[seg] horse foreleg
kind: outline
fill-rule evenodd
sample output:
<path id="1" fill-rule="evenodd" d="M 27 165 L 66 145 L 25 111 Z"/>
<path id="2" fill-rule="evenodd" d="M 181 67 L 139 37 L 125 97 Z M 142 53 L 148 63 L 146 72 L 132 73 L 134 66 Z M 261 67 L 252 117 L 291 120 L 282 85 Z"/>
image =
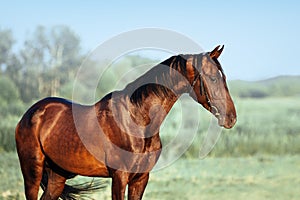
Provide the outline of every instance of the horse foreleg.
<path id="1" fill-rule="evenodd" d="M 140 175 L 135 177 L 134 179 L 129 182 L 128 193 L 128 200 L 141 200 L 145 189 L 148 182 L 149 177 L 149 173 L 143 173 L 145 174 L 140 174 Z"/>

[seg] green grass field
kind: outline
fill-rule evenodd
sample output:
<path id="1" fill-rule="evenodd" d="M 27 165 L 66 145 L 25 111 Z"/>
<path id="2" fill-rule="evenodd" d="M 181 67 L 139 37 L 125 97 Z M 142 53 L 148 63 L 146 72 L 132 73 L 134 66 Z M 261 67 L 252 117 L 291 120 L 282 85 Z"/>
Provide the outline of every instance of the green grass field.
<path id="1" fill-rule="evenodd" d="M 197 115 L 191 112 L 186 114 L 181 110 L 191 105 L 194 101 L 183 101 L 171 111 L 169 118 L 164 125 L 161 135 L 164 144 L 167 144 L 174 139 L 174 135 L 183 130 L 183 136 L 187 132 L 195 131 L 190 126 L 196 118 L 200 117 L 201 125 L 189 148 L 181 158 L 168 167 L 152 173 L 145 195 L 144 200 L 195 199 L 241 199 L 245 200 L 262 199 L 300 199 L 300 193 L 300 100 L 300 96 L 286 98 L 282 97 L 254 99 L 235 99 L 238 116 L 238 121 L 234 129 L 223 131 L 213 150 L 205 160 L 198 159 L 200 146 L 203 140 L 203 136 L 212 116 L 200 107 L 196 108 L 202 111 Z M 3 119 L 0 123 L 2 127 L 0 134 L 0 200 L 24 199 L 22 178 L 14 144 L 14 127 L 19 118 L 16 117 Z M 95 199 L 110 199 L 110 186 L 103 191 L 91 196 Z M 183 151 L 174 144 L 172 151 Z M 74 181 L 81 181 L 84 179 L 80 177 Z M 168 154 L 160 159 L 169 158 Z"/>
<path id="2" fill-rule="evenodd" d="M 203 160 L 193 159 L 180 159 L 168 167 L 151 173 L 151 177 L 144 196 L 144 200 L 192 200 L 196 199 L 223 200 L 241 199 L 246 200 L 268 200 L 266 199 L 286 200 L 299 199 L 300 195 L 300 155 L 296 156 L 259 156 L 239 158 L 207 158 Z M 0 153 L 0 199 L 24 199 L 23 190 L 23 182 L 16 154 L 14 153 Z M 91 196 L 95 199 L 110 199 L 110 187 L 108 186 L 105 190 Z M 77 182 L 83 178 L 78 177 Z"/>
<path id="3" fill-rule="evenodd" d="M 157 200 L 162 199 L 210 199 L 223 200 L 242 199 L 246 200 L 263 199 L 299 199 L 300 195 L 299 185 L 300 185 L 300 156 L 286 156 L 284 157 L 259 157 L 237 158 L 207 158 L 203 160 L 180 160 L 170 167 L 160 171 L 153 173 L 149 185 L 147 189 L 145 198 L 150 200 L 155 199 Z"/>
<path id="4" fill-rule="evenodd" d="M 210 156 L 217 157 L 234 157 L 264 155 L 300 155 L 300 96 L 284 98 L 286 97 L 252 99 L 242 99 L 238 98 L 234 99 L 237 112 L 237 123 L 232 129 L 228 130 L 223 129 L 221 135 Z M 206 111 L 199 106 L 195 108 L 201 111 L 199 115 L 190 111 L 187 113 L 181 113 L 179 109 L 183 110 L 194 102 L 189 98 L 180 104 L 174 106 L 174 108 L 168 116 L 170 120 L 167 120 L 164 128 L 161 134 L 164 143 L 168 144 L 175 137 L 173 133 L 184 136 L 185 133 L 181 134 L 178 130 L 185 132 L 191 132 L 196 131 L 189 126 L 193 120 L 199 119 L 200 123 L 198 132 L 195 136 L 194 140 L 189 149 L 184 155 L 186 158 L 198 158 L 200 145 L 203 141 L 203 137 L 205 136 L 212 117 L 210 113 Z M 180 125 L 185 127 L 180 130 Z M 176 151 L 175 146 L 173 151 Z M 175 112 L 177 108 L 179 111 Z"/>

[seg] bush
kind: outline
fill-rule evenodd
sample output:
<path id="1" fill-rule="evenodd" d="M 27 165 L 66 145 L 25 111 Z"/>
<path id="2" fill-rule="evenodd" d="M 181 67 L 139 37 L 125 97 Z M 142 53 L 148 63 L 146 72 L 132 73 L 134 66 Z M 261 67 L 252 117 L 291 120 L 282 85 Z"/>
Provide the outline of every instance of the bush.
<path id="1" fill-rule="evenodd" d="M 18 121 L 18 117 L 15 117 L 9 116 L 5 119 L 2 119 L 0 122 L 0 149 L 7 151 L 15 151 L 15 127 Z"/>
<path id="2" fill-rule="evenodd" d="M 18 89 L 14 83 L 8 78 L 0 75 L 0 92 L 1 90 L 0 97 L 0 107 L 1 105 L 3 106 L 8 105 L 8 104 L 19 100 L 19 96 Z"/>

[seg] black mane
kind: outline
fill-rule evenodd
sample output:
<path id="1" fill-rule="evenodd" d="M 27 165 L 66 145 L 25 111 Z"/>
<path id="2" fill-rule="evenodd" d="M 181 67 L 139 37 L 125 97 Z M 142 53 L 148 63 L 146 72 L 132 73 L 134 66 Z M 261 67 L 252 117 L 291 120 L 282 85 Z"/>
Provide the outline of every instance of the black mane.
<path id="1" fill-rule="evenodd" d="M 187 77 L 186 63 L 189 58 L 193 59 L 194 72 L 195 76 L 200 75 L 201 71 L 202 60 L 203 54 L 182 54 L 173 56 L 155 66 L 143 75 L 131 83 L 126 86 L 125 91 L 130 98 L 131 103 L 138 105 L 142 104 L 143 100 L 151 94 L 155 94 L 157 96 L 161 98 L 167 97 L 171 94 L 173 85 L 174 85 L 179 81 L 177 76 L 173 77 L 170 75 L 171 71 L 170 68 L 174 69 L 185 77 Z M 213 60 L 223 76 L 224 74 L 222 67 L 217 59 L 213 59 Z"/>
<path id="2" fill-rule="evenodd" d="M 163 98 L 169 96 L 173 86 L 178 80 L 177 80 L 170 76 L 170 67 L 181 73 L 185 77 L 187 73 L 186 67 L 186 63 L 187 59 L 191 56 L 197 56 L 195 55 L 176 55 L 178 56 L 173 56 L 155 66 L 150 70 L 142 76 L 133 82 L 127 85 L 125 89 L 126 93 L 130 96 L 130 101 L 134 104 L 141 105 L 144 98 L 148 97 L 150 94 L 154 94 L 159 97 Z"/>

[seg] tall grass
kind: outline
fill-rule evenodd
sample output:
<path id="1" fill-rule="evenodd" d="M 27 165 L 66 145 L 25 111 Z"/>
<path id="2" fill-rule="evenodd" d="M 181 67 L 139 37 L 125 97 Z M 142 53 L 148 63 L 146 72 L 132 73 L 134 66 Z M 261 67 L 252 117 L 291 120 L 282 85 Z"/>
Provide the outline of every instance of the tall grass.
<path id="1" fill-rule="evenodd" d="M 278 98 L 254 100 L 252 99 L 238 99 L 236 103 L 239 116 L 239 120 L 235 128 L 231 131 L 226 131 L 225 133 L 216 147 L 215 155 L 223 155 L 222 151 L 227 152 L 224 154 L 237 155 L 252 155 L 260 153 L 265 154 L 296 154 L 300 153 L 300 123 L 298 122 L 300 118 L 300 103 L 299 98 L 295 97 L 296 98 Z"/>
<path id="2" fill-rule="evenodd" d="M 288 98 L 273 98 L 251 99 L 235 99 L 238 120 L 236 125 L 233 129 L 227 130 L 223 129 L 221 135 L 210 156 L 220 157 L 225 156 L 248 156 L 258 154 L 269 154 L 273 155 L 294 154 L 300 154 L 300 97 L 292 97 Z M 174 106 L 161 129 L 162 141 L 165 147 L 177 138 L 177 143 L 183 142 L 190 143 L 188 150 L 184 154 L 185 157 L 192 158 L 198 158 L 201 145 L 205 136 L 212 116 L 200 106 L 198 105 L 189 98 L 185 98 Z M 15 151 L 14 130 L 19 117 L 9 115 L 0 121 L 0 151 Z M 186 151 L 179 145 L 174 144 L 170 149 L 173 153 L 177 151 Z M 197 122 L 200 122 L 199 126 L 194 127 Z M 189 107 L 197 108 L 189 111 Z M 196 135 L 191 138 L 191 133 Z"/>
<path id="3" fill-rule="evenodd" d="M 300 125 L 299 121 L 300 117 L 300 97 L 291 97 L 289 98 L 275 98 L 253 99 L 236 99 L 235 102 L 238 120 L 237 123 L 233 129 L 227 130 L 223 129 L 220 137 L 210 155 L 215 157 L 230 156 L 250 156 L 258 154 L 280 155 L 287 154 L 293 155 L 300 154 Z M 200 147 L 206 134 L 211 117 L 211 115 L 202 108 L 200 114 L 201 121 L 200 128 L 188 150 L 183 156 L 190 158 L 195 158 L 199 157 Z M 164 130 L 165 135 L 162 133 L 163 141 L 166 144 L 174 138 L 171 133 L 175 130 L 170 126 L 168 130 Z M 194 131 L 187 128 L 186 131 Z"/>

